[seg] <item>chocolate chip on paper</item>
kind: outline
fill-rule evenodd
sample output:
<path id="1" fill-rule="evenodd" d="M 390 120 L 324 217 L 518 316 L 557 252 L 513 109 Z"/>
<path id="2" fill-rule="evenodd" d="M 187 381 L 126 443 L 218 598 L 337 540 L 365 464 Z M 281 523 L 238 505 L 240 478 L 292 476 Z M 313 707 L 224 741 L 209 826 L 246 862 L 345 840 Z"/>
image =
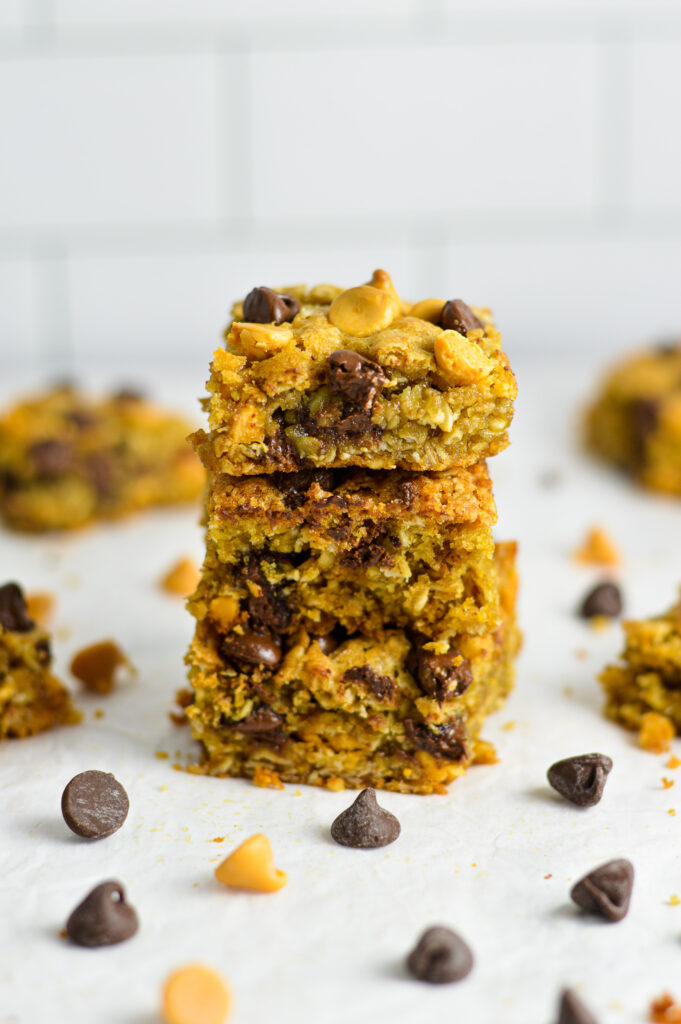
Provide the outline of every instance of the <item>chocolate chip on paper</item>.
<path id="1" fill-rule="evenodd" d="M 610 581 L 605 581 L 596 585 L 585 597 L 580 608 L 580 615 L 584 618 L 589 618 L 600 616 L 615 618 L 621 614 L 623 606 L 621 590 L 616 584 Z"/>
<path id="2" fill-rule="evenodd" d="M 126 819 L 129 809 L 129 800 L 125 790 L 112 774 L 96 770 L 88 770 L 77 775 L 69 782 L 63 792 L 61 806 L 64 819 L 69 828 L 78 836 L 88 839 L 98 839 L 106 837 L 120 829 Z"/>
<path id="3" fill-rule="evenodd" d="M 127 903 L 123 886 L 118 881 L 107 881 L 96 886 L 72 912 L 66 924 L 66 932 L 71 941 L 78 945 L 91 948 L 116 944 L 131 938 L 137 932 L 139 924 L 135 909 Z"/>
<path id="4" fill-rule="evenodd" d="M 557 1024 L 597 1024 L 596 1019 L 583 1002 L 572 989 L 564 989 L 561 995 L 559 1009 L 559 1015 Z"/>
<path id="5" fill-rule="evenodd" d="M 600 802 L 608 776 L 613 766 L 612 759 L 598 752 L 566 758 L 555 763 L 548 769 L 547 776 L 550 785 L 561 795 L 570 802 L 581 807 L 592 807 Z"/>
<path id="6" fill-rule="evenodd" d="M 378 804 L 374 789 L 368 788 L 360 793 L 353 803 L 335 819 L 331 826 L 331 835 L 335 842 L 348 847 L 364 849 L 383 847 L 395 841 L 401 833 L 401 827 L 397 818 Z"/>
<path id="7" fill-rule="evenodd" d="M 585 911 L 598 915 L 610 922 L 618 922 L 624 918 L 628 911 L 633 887 L 634 875 L 633 865 L 627 859 L 615 859 L 598 867 L 579 880 L 573 887 L 570 894 L 573 901 Z"/>
<path id="8" fill-rule="evenodd" d="M 329 387 L 365 414 L 370 415 L 372 411 L 374 402 L 380 390 L 387 381 L 387 377 L 380 365 L 352 350 L 342 348 L 327 357 Z"/>
<path id="9" fill-rule="evenodd" d="M 466 977 L 472 969 L 474 961 L 470 948 L 458 934 L 444 926 L 434 926 L 427 929 L 422 935 L 407 959 L 407 966 L 411 974 L 418 979 L 433 984 L 441 984 L 459 981 Z"/>

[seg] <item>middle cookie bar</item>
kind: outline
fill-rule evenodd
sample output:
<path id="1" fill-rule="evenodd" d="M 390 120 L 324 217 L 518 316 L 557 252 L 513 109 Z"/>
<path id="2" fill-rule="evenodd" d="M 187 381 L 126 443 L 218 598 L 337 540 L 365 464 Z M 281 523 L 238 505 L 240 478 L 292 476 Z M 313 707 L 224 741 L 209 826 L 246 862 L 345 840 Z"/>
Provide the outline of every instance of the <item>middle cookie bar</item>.
<path id="1" fill-rule="evenodd" d="M 194 615 L 211 620 L 222 637 L 223 652 L 245 662 L 278 661 L 286 647 L 285 636 L 294 636 L 301 629 L 331 645 L 354 633 L 370 636 L 391 627 L 411 632 L 436 653 L 445 653 L 453 636 L 485 633 L 499 624 L 499 600 L 491 529 L 497 514 L 485 463 L 455 473 L 421 474 L 359 470 L 313 470 L 238 479 L 220 475 L 211 477 L 207 501 L 207 551 L 202 582 L 194 599 Z"/>

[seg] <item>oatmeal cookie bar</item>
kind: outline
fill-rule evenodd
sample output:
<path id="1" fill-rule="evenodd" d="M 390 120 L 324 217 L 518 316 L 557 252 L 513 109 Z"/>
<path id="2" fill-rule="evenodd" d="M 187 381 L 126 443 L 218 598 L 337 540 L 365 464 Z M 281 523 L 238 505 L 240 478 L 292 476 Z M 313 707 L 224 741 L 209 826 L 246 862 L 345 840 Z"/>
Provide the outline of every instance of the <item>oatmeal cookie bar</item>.
<path id="1" fill-rule="evenodd" d="M 462 632 L 483 632 L 497 625 L 499 610 L 492 527 L 497 515 L 485 463 L 456 473 L 416 474 L 355 469 L 303 471 L 241 478 L 211 477 L 206 499 L 207 551 L 202 580 L 192 609 L 216 618 L 225 634 L 224 646 L 242 647 L 253 634 L 266 634 L 278 645 L 283 637 L 295 635 L 300 627 L 320 637 L 339 629 L 370 635 L 388 625 L 422 632 L 429 642 L 446 641 Z"/>
<path id="2" fill-rule="evenodd" d="M 186 439 L 192 427 L 187 420 L 152 405 L 129 391 L 96 400 L 70 387 L 59 387 L 25 400 L 0 416 L 0 511 L 10 527 L 34 532 L 79 527 L 95 519 L 116 517 L 148 506 L 195 500 L 201 493 L 205 474 Z"/>
<path id="3" fill-rule="evenodd" d="M 630 729 L 640 729 L 644 715 L 651 711 L 663 715 L 673 723 L 677 733 L 681 733 L 681 600 L 671 610 L 662 615 L 645 620 L 631 620 L 623 622 L 625 645 L 618 664 L 607 666 L 599 677 L 606 695 L 606 715 Z"/>
<path id="4" fill-rule="evenodd" d="M 38 626 L 29 618 L 23 593 L 16 583 L 8 583 L 0 587 L 0 739 L 26 737 L 60 724 L 72 724 L 80 720 L 80 715 L 73 706 L 68 691 L 50 671 L 51 655 L 49 634 Z"/>
<path id="5" fill-rule="evenodd" d="M 386 271 L 376 271 L 370 283 L 344 291 L 332 286 L 290 288 L 286 293 L 258 287 L 233 309 L 234 319 L 226 334 L 226 348 L 215 352 L 205 403 L 210 429 L 194 434 L 194 445 L 209 470 L 240 476 L 310 468 L 355 466 L 367 468 L 443 471 L 472 465 L 506 448 L 517 385 L 488 309 L 471 309 L 462 301 L 429 299 L 410 305 L 399 298 Z"/>
<path id="6" fill-rule="evenodd" d="M 622 468 L 644 485 L 653 489 L 681 495 L 681 340 L 662 344 L 629 357 L 613 368 L 603 383 L 600 393 L 587 415 L 587 444 L 594 453 Z"/>
<path id="7" fill-rule="evenodd" d="M 420 635 L 387 625 L 372 636 L 357 633 L 315 636 L 301 623 L 287 640 L 285 653 L 273 659 L 267 646 L 248 660 L 233 647 L 226 648 L 220 627 L 194 601 L 193 610 L 198 617 L 196 633 L 188 657 L 193 694 L 186 711 L 194 735 L 202 744 L 203 760 L 196 770 L 212 775 L 258 777 L 319 785 L 382 788 L 415 793 L 443 792 L 443 788 L 486 751 L 479 734 L 485 716 L 500 706 L 512 686 L 514 657 L 520 642 L 515 620 L 515 544 L 499 544 L 496 551 L 496 568 L 501 607 L 501 624 L 484 634 L 454 637 L 444 652 L 431 650 Z"/>

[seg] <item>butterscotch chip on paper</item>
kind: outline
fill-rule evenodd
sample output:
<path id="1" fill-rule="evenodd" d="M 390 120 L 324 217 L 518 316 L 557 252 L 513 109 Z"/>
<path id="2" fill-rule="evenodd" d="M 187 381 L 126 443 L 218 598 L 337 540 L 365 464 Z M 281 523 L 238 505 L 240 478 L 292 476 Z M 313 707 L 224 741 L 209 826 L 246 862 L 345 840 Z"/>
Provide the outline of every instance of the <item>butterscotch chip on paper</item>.
<path id="1" fill-rule="evenodd" d="M 109 695 L 115 688 L 117 669 L 124 666 L 134 674 L 134 669 L 127 657 L 113 640 L 105 640 L 82 649 L 73 658 L 70 667 L 70 671 L 82 684 L 86 690 L 102 695 Z"/>
<path id="2" fill-rule="evenodd" d="M 53 615 L 56 600 L 53 594 L 47 591 L 37 591 L 28 594 L 26 597 L 27 612 L 30 618 L 40 626 L 44 627 L 48 625 Z"/>
<path id="3" fill-rule="evenodd" d="M 218 881 L 230 887 L 262 892 L 275 892 L 287 884 L 287 874 L 275 867 L 271 845 L 268 838 L 263 834 L 255 834 L 238 846 L 215 870 L 215 876 Z"/>
<path id="4" fill-rule="evenodd" d="M 195 561 L 190 558 L 182 558 L 175 563 L 161 579 L 161 587 L 165 592 L 182 597 L 188 597 L 197 587 L 200 577 L 200 571 Z"/>
<path id="5" fill-rule="evenodd" d="M 231 991 L 219 974 L 210 968 L 200 964 L 193 964 L 178 969 L 169 976 L 164 985 L 162 996 L 161 1015 L 165 1024 L 224 1024 L 230 1013 L 232 1005 Z"/>
<path id="6" fill-rule="evenodd" d="M 652 1024 L 681 1024 L 681 1005 L 676 1003 L 673 997 L 668 993 L 663 993 L 662 995 L 651 1002 L 649 1010 L 648 1021 Z"/>
<path id="7" fill-rule="evenodd" d="M 620 554 L 610 537 L 603 528 L 597 526 L 589 529 L 582 543 L 575 552 L 574 556 L 576 561 L 584 565 L 605 566 L 615 566 L 620 564 Z"/>

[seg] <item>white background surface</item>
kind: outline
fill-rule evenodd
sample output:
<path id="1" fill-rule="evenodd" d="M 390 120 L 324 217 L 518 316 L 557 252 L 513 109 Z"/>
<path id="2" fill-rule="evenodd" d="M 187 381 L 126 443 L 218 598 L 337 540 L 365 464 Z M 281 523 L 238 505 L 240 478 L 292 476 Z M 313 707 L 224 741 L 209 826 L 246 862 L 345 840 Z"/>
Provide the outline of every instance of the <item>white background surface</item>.
<path id="1" fill-rule="evenodd" d="M 675 0 L 293 0 L 0 0 L 0 372 L 8 355 L 39 366 L 116 352 L 130 360 L 141 350 L 202 368 L 224 322 L 229 301 L 256 285 L 330 279 L 348 287 L 367 278 L 374 266 L 387 266 L 405 296 L 458 295 L 475 304 L 492 304 L 518 351 L 536 353 L 617 349 L 622 340 L 678 328 L 681 245 L 681 4 Z"/>
<path id="2" fill-rule="evenodd" d="M 667 903 L 681 888 L 681 778 L 601 715 L 596 673 L 621 645 L 619 626 L 597 634 L 573 615 L 576 604 L 600 573 L 576 566 L 569 556 L 590 523 L 604 523 L 625 553 L 620 576 L 630 614 L 650 614 L 671 604 L 681 577 L 681 519 L 679 503 L 643 494 L 581 456 L 574 443 L 576 409 L 591 388 L 591 366 L 538 369 L 516 360 L 521 393 L 511 449 L 492 463 L 501 518 L 498 535 L 521 540 L 521 617 L 526 639 L 515 695 L 484 731 L 497 746 L 501 764 L 474 769 L 444 796 L 416 797 L 387 794 L 380 800 L 400 818 L 403 832 L 397 843 L 381 851 L 349 851 L 330 842 L 327 827 L 353 796 L 292 786 L 275 793 L 238 780 L 213 780 L 172 771 L 176 751 L 191 751 L 189 736 L 166 719 L 173 692 L 185 682 L 182 658 L 192 627 L 180 601 L 158 591 L 157 580 L 181 553 L 201 555 L 201 535 L 191 512 L 161 513 L 59 539 L 31 539 L 0 533 L 1 577 L 58 593 L 55 646 L 61 671 L 80 645 L 113 636 L 131 656 L 140 674 L 109 699 L 84 698 L 85 724 L 0 748 L 0 1024 L 156 1024 L 160 985 L 170 970 L 189 961 L 204 961 L 224 973 L 235 993 L 234 1024 L 325 1024 L 473 1020 L 486 1024 L 554 1024 L 557 993 L 564 984 L 576 986 L 603 1024 L 643 1024 L 649 1000 L 669 987 L 680 999 L 681 909 Z M 122 831 L 91 845 L 70 835 L 60 816 L 61 789 L 74 774 L 90 767 L 113 771 L 129 792 L 132 810 Z M 69 913 L 95 883 L 120 878 L 141 918 L 140 934 L 120 947 L 81 951 L 57 937 Z M 473 974 L 459 985 L 430 988 L 407 978 L 402 961 L 423 928 L 433 922 L 451 925 L 469 941 L 477 958 Z M 572 881 L 610 857 L 624 855 L 635 863 L 636 880 L 630 915 L 616 926 L 582 918 L 567 898 Z M 217 860 L 250 834 L 262 830 L 272 839 L 277 865 L 289 872 L 289 885 L 277 894 L 249 896 L 225 890 L 211 876 Z M 558 758 L 595 749 L 611 755 L 616 763 L 600 806 L 583 812 L 565 803 L 546 786 L 545 769 Z M 203 379 L 188 377 L 182 387 L 168 382 L 165 392 L 190 407 Z M 537 482 L 546 469 L 559 470 L 560 482 L 548 490 Z M 661 776 L 676 778 L 675 788 L 662 790 Z"/>

